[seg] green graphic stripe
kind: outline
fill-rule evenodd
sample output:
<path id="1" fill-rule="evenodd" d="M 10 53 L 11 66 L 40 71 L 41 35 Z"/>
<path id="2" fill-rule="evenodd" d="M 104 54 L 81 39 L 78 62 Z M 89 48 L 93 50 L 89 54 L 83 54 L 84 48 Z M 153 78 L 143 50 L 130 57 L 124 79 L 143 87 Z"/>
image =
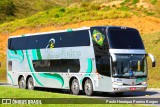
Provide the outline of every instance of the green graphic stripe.
<path id="1" fill-rule="evenodd" d="M 92 71 L 92 62 L 91 58 L 89 58 L 87 59 L 88 65 L 87 73 L 91 73 Z"/>
<path id="2" fill-rule="evenodd" d="M 8 51 L 8 55 L 10 59 L 19 60 L 21 63 L 22 59 L 20 56 L 19 56 L 15 54 L 13 54 L 12 55 L 13 51 Z M 11 53 L 12 54 L 10 54 L 10 53 Z"/>
<path id="3" fill-rule="evenodd" d="M 83 76 L 85 77 L 86 76 L 90 76 L 90 74 L 92 71 L 92 62 L 91 58 L 89 58 L 87 59 L 88 65 L 88 67 L 86 73 L 88 73 Z M 80 81 L 81 85 L 82 83 L 82 78 Z"/>
<path id="4" fill-rule="evenodd" d="M 43 86 L 43 84 L 39 81 L 34 73 L 35 72 L 33 66 L 33 65 L 28 53 L 28 50 L 26 50 L 26 54 L 28 63 L 33 76 L 39 85 Z"/>
<path id="5" fill-rule="evenodd" d="M 12 54 L 15 54 L 15 52 L 11 50 L 8 51 Z"/>
<path id="6" fill-rule="evenodd" d="M 87 60 L 88 64 L 88 68 L 86 72 L 87 73 L 91 73 L 92 71 L 92 62 L 91 58 L 88 58 Z M 83 76 L 89 76 L 91 74 L 86 74 Z"/>
<path id="7" fill-rule="evenodd" d="M 37 55 L 39 60 L 42 60 L 42 58 L 41 54 L 40 49 L 35 50 L 37 51 Z"/>
<path id="8" fill-rule="evenodd" d="M 24 54 L 22 50 L 17 50 L 17 54 L 20 55 L 22 60 L 21 59 L 21 63 L 24 59 Z"/>
<path id="9" fill-rule="evenodd" d="M 74 30 L 70 29 L 67 29 L 67 32 L 72 32 Z"/>
<path id="10" fill-rule="evenodd" d="M 12 77 L 8 72 L 7 74 L 10 78 L 12 82 L 13 86 L 14 84 Z"/>
<path id="11" fill-rule="evenodd" d="M 37 60 L 38 58 L 37 57 L 37 53 L 36 49 L 33 49 L 32 52 L 32 58 L 33 60 Z"/>
<path id="12" fill-rule="evenodd" d="M 62 85 L 62 88 L 64 84 L 64 80 L 62 76 L 58 74 L 54 73 L 56 74 L 44 73 L 40 73 L 40 77 L 41 76 L 54 79 L 58 80 Z"/>
<path id="13" fill-rule="evenodd" d="M 14 53 L 17 54 L 17 52 L 18 51 L 14 50 Z"/>

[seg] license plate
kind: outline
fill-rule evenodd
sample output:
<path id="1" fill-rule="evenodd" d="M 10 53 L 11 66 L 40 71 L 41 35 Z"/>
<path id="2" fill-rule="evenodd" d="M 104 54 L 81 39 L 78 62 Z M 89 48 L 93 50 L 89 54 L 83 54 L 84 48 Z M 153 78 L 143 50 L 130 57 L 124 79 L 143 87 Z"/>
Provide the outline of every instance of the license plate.
<path id="1" fill-rule="evenodd" d="M 136 87 L 131 87 L 130 89 L 131 91 L 135 91 L 136 89 Z"/>

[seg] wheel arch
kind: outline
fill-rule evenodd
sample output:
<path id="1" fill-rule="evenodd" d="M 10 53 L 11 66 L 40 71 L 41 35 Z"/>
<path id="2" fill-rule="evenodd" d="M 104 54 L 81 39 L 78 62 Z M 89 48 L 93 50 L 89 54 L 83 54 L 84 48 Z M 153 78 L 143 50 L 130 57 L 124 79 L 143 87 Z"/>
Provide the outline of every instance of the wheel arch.
<path id="1" fill-rule="evenodd" d="M 95 85 L 93 81 L 93 79 L 88 76 L 86 77 L 84 77 L 82 81 L 82 89 L 84 92 L 84 85 L 86 80 L 89 79 L 91 80 L 93 87 L 93 91 L 95 91 Z"/>

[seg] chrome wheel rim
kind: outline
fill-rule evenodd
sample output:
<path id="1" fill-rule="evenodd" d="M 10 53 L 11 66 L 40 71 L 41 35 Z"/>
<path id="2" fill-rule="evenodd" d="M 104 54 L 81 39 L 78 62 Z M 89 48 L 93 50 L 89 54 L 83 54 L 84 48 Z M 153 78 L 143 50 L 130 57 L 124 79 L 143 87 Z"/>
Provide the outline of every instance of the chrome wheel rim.
<path id="1" fill-rule="evenodd" d="M 78 94 L 79 88 L 79 86 L 76 80 L 73 80 L 72 84 L 72 88 L 71 86 L 73 94 Z"/>
<path id="2" fill-rule="evenodd" d="M 28 89 L 33 89 L 34 85 L 32 80 L 29 79 L 28 84 Z"/>
<path id="3" fill-rule="evenodd" d="M 86 95 L 90 95 L 92 92 L 92 85 L 90 81 L 91 80 L 87 80 L 85 84 L 85 91 Z"/>

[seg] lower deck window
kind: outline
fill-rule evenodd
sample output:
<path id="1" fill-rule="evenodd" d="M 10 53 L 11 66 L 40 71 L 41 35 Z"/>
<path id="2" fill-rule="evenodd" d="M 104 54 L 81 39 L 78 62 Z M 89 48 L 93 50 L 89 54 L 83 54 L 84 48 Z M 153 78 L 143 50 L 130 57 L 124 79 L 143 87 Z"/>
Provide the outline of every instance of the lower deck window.
<path id="1" fill-rule="evenodd" d="M 80 70 L 80 64 L 79 59 L 63 59 L 61 60 L 33 60 L 33 66 L 36 72 L 68 72 L 68 70 L 71 72 L 79 72 Z"/>
<path id="2" fill-rule="evenodd" d="M 12 61 L 8 61 L 8 71 L 12 71 Z"/>
<path id="3" fill-rule="evenodd" d="M 109 56 L 96 56 L 96 66 L 99 74 L 106 76 L 110 76 L 109 77 L 111 76 L 110 71 L 110 60 Z"/>

